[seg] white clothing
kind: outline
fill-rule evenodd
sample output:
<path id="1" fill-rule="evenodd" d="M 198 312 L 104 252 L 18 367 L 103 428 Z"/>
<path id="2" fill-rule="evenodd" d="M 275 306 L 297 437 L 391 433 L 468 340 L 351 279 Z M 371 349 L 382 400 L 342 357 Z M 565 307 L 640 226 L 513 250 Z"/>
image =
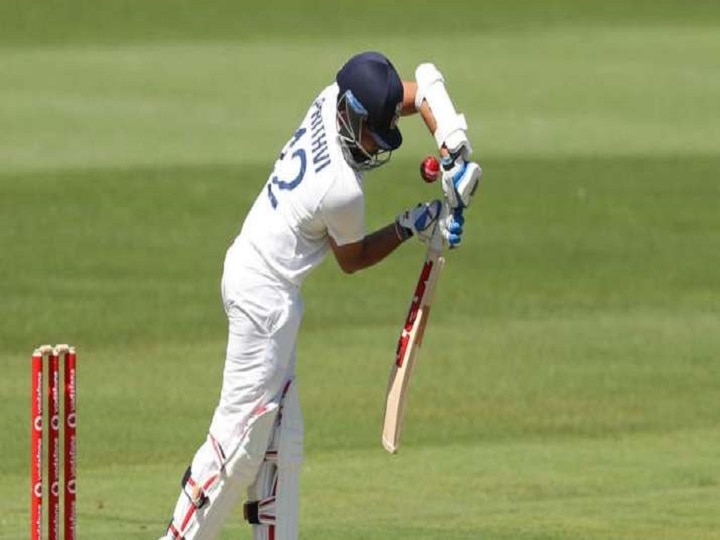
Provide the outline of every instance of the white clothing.
<path id="1" fill-rule="evenodd" d="M 331 84 L 315 99 L 299 128 L 283 149 L 265 186 L 256 199 L 237 238 L 228 251 L 225 263 L 226 275 L 250 272 L 273 283 L 284 282 L 299 287 L 310 271 L 321 263 L 329 248 L 328 234 L 340 245 L 361 240 L 365 235 L 363 175 L 351 168 L 344 158 L 337 134 L 336 120 L 338 84 Z"/>
<path id="2" fill-rule="evenodd" d="M 208 439 L 197 452 L 185 479 L 168 531 L 168 538 L 214 539 L 238 497 L 253 484 L 262 464 L 255 455 L 236 456 L 247 448 L 256 448 L 259 440 L 268 449 L 263 429 L 250 430 L 259 411 L 282 406 L 283 390 L 295 377 L 296 339 L 302 315 L 302 303 L 298 292 L 308 273 L 322 262 L 329 248 L 329 236 L 339 245 L 361 240 L 365 235 L 363 177 L 345 162 L 337 135 L 336 120 L 338 84 L 331 84 L 315 99 L 297 131 L 283 149 L 268 180 L 255 201 L 238 235 L 226 254 L 222 283 L 222 296 L 229 323 L 228 340 L 221 395 L 210 426 Z M 289 456 L 278 456 L 279 463 L 300 463 L 302 456 L 302 420 L 299 408 L 293 403 L 293 428 L 297 436 Z M 277 497 L 277 513 L 290 517 L 289 523 L 295 523 L 296 500 L 282 509 L 282 497 Z M 296 540 L 297 530 L 278 530 L 284 540 Z M 296 499 L 297 487 L 289 485 L 287 495 Z M 241 471 L 229 466 L 234 463 L 244 463 Z M 289 475 L 284 482 L 296 482 Z"/>

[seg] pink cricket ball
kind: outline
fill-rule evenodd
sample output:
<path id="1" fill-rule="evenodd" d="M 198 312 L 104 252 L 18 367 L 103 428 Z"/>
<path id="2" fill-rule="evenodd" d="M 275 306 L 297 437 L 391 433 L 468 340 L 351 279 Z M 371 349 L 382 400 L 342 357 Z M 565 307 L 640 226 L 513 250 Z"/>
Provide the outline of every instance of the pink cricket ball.
<path id="1" fill-rule="evenodd" d="M 435 182 L 439 178 L 440 172 L 440 164 L 437 158 L 431 155 L 425 158 L 421 163 L 420 168 L 420 172 L 421 176 L 425 182 L 430 183 Z"/>

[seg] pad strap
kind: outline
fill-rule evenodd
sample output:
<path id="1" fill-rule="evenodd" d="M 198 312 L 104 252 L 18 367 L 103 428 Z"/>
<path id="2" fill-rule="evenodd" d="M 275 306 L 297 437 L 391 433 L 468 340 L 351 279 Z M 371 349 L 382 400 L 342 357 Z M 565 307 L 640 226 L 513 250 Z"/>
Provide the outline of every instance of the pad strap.
<path id="1" fill-rule="evenodd" d="M 274 496 L 258 501 L 250 501 L 243 504 L 243 514 L 244 518 L 249 524 L 256 525 L 276 525 L 275 504 L 276 498 Z"/>
<path id="2" fill-rule="evenodd" d="M 243 510 L 243 516 L 248 523 L 255 525 L 276 525 L 276 503 L 277 483 L 278 481 L 277 474 L 275 474 L 271 492 L 269 496 L 265 498 L 244 503 Z M 270 463 L 277 467 L 278 459 L 278 454 L 276 450 L 270 449 L 266 453 L 265 462 Z"/>

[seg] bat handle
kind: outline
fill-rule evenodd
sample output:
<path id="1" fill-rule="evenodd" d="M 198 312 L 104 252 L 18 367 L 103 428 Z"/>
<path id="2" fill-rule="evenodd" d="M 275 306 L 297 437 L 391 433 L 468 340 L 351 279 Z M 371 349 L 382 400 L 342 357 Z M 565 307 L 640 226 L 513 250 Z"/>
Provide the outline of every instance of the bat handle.
<path id="1" fill-rule="evenodd" d="M 441 228 L 439 222 L 436 226 L 434 231 L 429 242 L 429 248 L 433 251 L 438 253 L 442 252 L 443 248 L 443 238 Z"/>

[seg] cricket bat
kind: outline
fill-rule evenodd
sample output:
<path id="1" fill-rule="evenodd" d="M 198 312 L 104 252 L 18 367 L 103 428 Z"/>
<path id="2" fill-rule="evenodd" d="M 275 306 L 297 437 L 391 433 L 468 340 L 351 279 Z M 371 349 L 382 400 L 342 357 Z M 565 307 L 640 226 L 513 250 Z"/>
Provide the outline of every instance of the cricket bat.
<path id="1" fill-rule="evenodd" d="M 405 322 L 398 340 L 394 362 L 391 369 L 386 397 L 382 437 L 382 444 L 387 451 L 394 454 L 398 451 L 403 424 L 404 411 L 411 379 L 429 316 L 436 285 L 443 268 L 445 260 L 442 254 L 443 245 L 439 230 L 437 229 L 429 245 L 426 256 L 414 293 Z"/>

